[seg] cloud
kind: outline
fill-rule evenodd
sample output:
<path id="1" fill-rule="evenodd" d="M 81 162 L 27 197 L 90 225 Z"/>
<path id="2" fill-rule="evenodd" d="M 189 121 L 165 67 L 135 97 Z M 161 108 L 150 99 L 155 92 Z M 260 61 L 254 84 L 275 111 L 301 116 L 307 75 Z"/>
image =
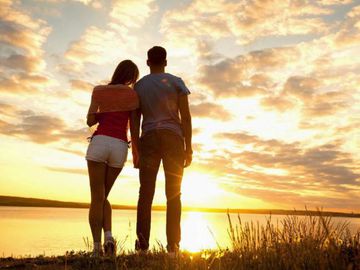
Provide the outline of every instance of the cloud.
<path id="1" fill-rule="evenodd" d="M 174 44 L 187 42 L 194 44 L 195 40 L 205 37 L 215 40 L 224 37 L 235 37 L 240 44 L 248 44 L 262 37 L 294 35 L 303 35 L 325 33 L 330 29 L 328 25 L 322 16 L 331 14 L 335 11 L 328 6 L 306 1 L 263 1 L 259 0 L 249 1 L 213 1 L 209 0 L 205 1 L 195 0 L 177 9 L 166 12 L 162 20 L 162 31 L 168 40 L 172 40 Z"/>
<path id="2" fill-rule="evenodd" d="M 16 107 L 10 104 L 0 102 L 0 113 L 1 115 L 5 115 L 9 116 L 10 114 L 10 116 L 14 114 L 16 110 Z"/>
<path id="3" fill-rule="evenodd" d="M 202 62 L 209 63 L 213 63 L 213 62 L 221 60 L 223 57 L 221 54 L 214 51 L 214 45 L 212 42 L 205 40 L 198 40 L 197 43 L 197 50 L 196 55 L 200 63 Z"/>
<path id="4" fill-rule="evenodd" d="M 3 77 L 2 79 L 0 75 L 0 94 L 1 92 L 12 93 L 35 93 L 37 92 L 39 87 L 46 85 L 50 82 L 48 78 L 40 75 L 32 75 L 25 73 L 17 73 L 4 78 Z"/>
<path id="5" fill-rule="evenodd" d="M 88 135 L 88 131 L 87 128 L 73 129 L 75 128 L 69 128 L 61 118 L 47 115 L 37 114 L 31 111 L 22 111 L 17 109 L 16 112 L 19 123 L 0 120 L 0 133 L 9 136 L 14 136 L 27 139 L 39 144 L 46 144 L 63 140 L 73 143 L 80 142 L 80 143 L 85 142 Z M 0 106 L 6 109 L 15 111 L 14 107 L 4 104 Z"/>
<path id="6" fill-rule="evenodd" d="M 72 129 L 68 127 L 67 127 L 61 131 L 60 134 L 61 138 L 66 140 L 72 143 L 83 143 L 87 142 L 87 137 L 89 137 L 89 129 L 85 127 L 84 128 Z"/>
<path id="7" fill-rule="evenodd" d="M 288 78 L 288 79 L 284 85 L 282 95 L 286 96 L 287 95 L 293 96 L 297 98 L 303 102 L 302 110 L 304 118 L 311 117 L 333 116 L 336 112 L 337 113 L 344 109 L 349 108 L 350 104 L 352 104 L 351 100 L 347 91 L 333 91 L 325 92 L 321 91 L 321 88 L 324 88 L 324 82 L 320 82 L 317 78 L 300 76 L 293 76 Z"/>
<path id="8" fill-rule="evenodd" d="M 73 0 L 71 1 L 83 3 L 84 5 L 88 5 L 94 8 L 98 9 L 102 7 L 103 5 L 101 1 L 99 0 Z"/>
<path id="9" fill-rule="evenodd" d="M 285 143 L 278 140 L 263 140 L 257 136 L 240 133 L 236 134 L 232 133 L 225 133 L 218 135 L 219 140 L 228 139 L 234 141 L 238 146 L 253 145 L 253 151 L 245 151 L 229 153 L 233 162 L 244 164 L 249 167 L 258 166 L 271 169 L 272 168 L 280 169 L 292 173 L 288 178 L 306 179 L 304 183 L 320 183 L 334 187 L 337 185 L 348 184 L 356 185 L 358 180 L 360 180 L 360 174 L 354 172 L 356 163 L 350 154 L 339 150 L 341 145 L 340 142 L 335 142 L 321 145 L 314 147 L 306 147 L 298 142 L 292 143 Z"/>
<path id="10" fill-rule="evenodd" d="M 355 6 L 348 12 L 345 19 L 342 23 L 340 29 L 335 35 L 334 41 L 336 45 L 340 47 L 355 46 L 359 44 L 360 34 L 360 22 L 359 24 L 360 16 L 360 6 Z"/>
<path id="11" fill-rule="evenodd" d="M 53 167 L 47 167 L 45 168 L 51 171 L 64 173 L 75 174 L 88 175 L 88 171 L 86 169 L 74 168 L 69 168 Z"/>
<path id="12" fill-rule="evenodd" d="M 66 2 L 70 2 L 81 3 L 87 6 L 94 7 L 92 8 L 99 9 L 103 7 L 103 6 L 102 2 L 99 0 L 37 0 L 37 2 L 41 2 L 53 4 L 63 3 Z M 49 14 L 53 14 L 53 12 L 52 12 Z M 56 14 L 58 14 L 57 12 Z"/>
<path id="13" fill-rule="evenodd" d="M 43 144 L 59 140 L 60 138 L 56 133 L 59 129 L 64 127 L 64 122 L 60 119 L 55 117 L 45 116 L 31 115 L 27 115 L 22 118 L 21 123 L 17 124 L 3 123 L 0 126 L 0 132 L 3 134 L 13 136 L 18 136 L 18 135 L 26 137 L 32 141 L 38 143 Z"/>
<path id="14" fill-rule="evenodd" d="M 247 52 L 232 58 L 211 59 L 211 47 L 204 45 L 198 54 L 204 63 L 200 62 L 198 82 L 208 91 L 208 95 L 213 95 L 217 98 L 230 97 L 235 102 L 236 98 L 251 97 L 252 101 L 259 101 L 260 109 L 275 110 L 276 118 L 255 112 L 256 119 L 267 119 L 271 121 L 258 121 L 256 127 L 252 130 L 252 124 L 244 124 L 235 121 L 231 132 L 239 132 L 219 138 L 224 146 L 221 151 L 207 147 L 201 147 L 201 159 L 195 159 L 195 165 L 216 175 L 220 182 L 230 191 L 287 207 L 291 205 L 308 205 L 345 208 L 342 204 L 346 203 L 356 208 L 360 208 L 360 203 L 353 203 L 349 198 L 359 193 L 360 169 L 358 165 L 356 122 L 349 117 L 358 113 L 357 105 L 359 100 L 357 86 L 360 63 L 353 55 L 357 55 L 359 42 L 354 39 L 349 44 L 337 44 L 336 39 L 345 27 L 354 29 L 356 13 L 354 8 L 347 15 L 348 22 L 333 26 L 331 34 L 325 30 L 326 35 L 288 47 L 265 49 Z M 244 129 L 255 132 L 258 136 L 241 133 Z M 272 140 L 261 139 L 259 135 L 276 138 Z M 268 130 L 278 126 L 280 131 Z M 352 38 L 356 32 L 346 33 Z M 227 104 L 227 101 L 220 100 L 219 104 Z M 244 86 L 253 91 L 245 91 Z M 339 125 L 344 125 L 343 129 L 338 129 Z M 258 129 L 261 124 L 264 129 Z M 288 125 L 295 126 L 288 129 Z"/>
<path id="15" fill-rule="evenodd" d="M 318 0 L 319 4 L 324 5 L 340 5 L 349 4 L 353 1 L 351 0 Z"/>
<path id="16" fill-rule="evenodd" d="M 320 82 L 315 78 L 300 76 L 293 76 L 288 78 L 284 86 L 284 93 L 293 95 L 305 101 L 312 99 L 313 97 L 316 93 L 317 89 L 320 85 Z"/>
<path id="17" fill-rule="evenodd" d="M 360 126 L 360 120 L 359 116 L 358 118 L 354 117 L 356 118 L 350 118 L 350 120 L 348 124 L 341 126 L 337 126 L 337 127 L 334 133 L 339 134 L 349 133 L 350 132 L 357 131 L 359 126 Z M 360 145 L 360 142 L 359 143 Z"/>
<path id="18" fill-rule="evenodd" d="M 343 23 L 333 25 L 332 32 L 307 42 L 302 42 L 290 47 L 274 48 L 251 51 L 232 58 L 226 58 L 216 62 L 207 55 L 211 54 L 211 49 L 208 45 L 198 46 L 200 59 L 207 59 L 211 63 L 204 64 L 200 62 L 198 82 L 212 94 L 216 97 L 251 97 L 256 98 L 261 96 L 260 105 L 267 110 L 274 110 L 281 112 L 296 110 L 300 109 L 304 121 L 308 121 L 312 117 L 323 117 L 341 113 L 344 109 L 353 110 L 355 101 L 351 94 L 356 86 L 356 79 L 353 75 L 359 72 L 360 64 L 353 56 L 359 52 L 355 46 L 360 39 L 353 38 L 358 31 L 356 27 L 359 11 L 358 7 L 353 7 L 347 14 Z M 337 39 L 341 32 L 353 41 L 346 45 L 337 44 Z M 334 7 L 325 7 L 327 15 L 334 11 Z M 346 1 L 332 1 L 338 4 L 346 4 Z M 308 10 L 304 13 L 314 11 L 309 4 Z"/>
<path id="19" fill-rule="evenodd" d="M 13 93 L 33 93 L 37 92 L 39 88 L 49 85 L 51 81 L 44 73 L 46 63 L 43 59 L 44 52 L 42 48 L 52 28 L 44 21 L 39 19 L 35 19 L 26 11 L 20 9 L 17 2 L 4 0 L 0 2 L 0 44 L 3 49 L 0 56 L 0 92 Z"/>
<path id="20" fill-rule="evenodd" d="M 92 0 L 43 0 L 55 3 L 41 6 L 59 10 L 58 2 L 64 9 L 76 6 L 86 12 L 108 14 L 102 23 L 95 18 L 91 22 L 99 22 L 84 29 L 75 29 L 84 33 L 71 42 L 64 40 L 62 45 L 68 46 L 65 55 L 50 56 L 49 64 L 45 62 L 44 49 L 52 50 L 54 39 L 44 46 L 51 30 L 50 23 L 37 19 L 40 9 L 21 10 L 21 2 L 0 0 L 0 93 L 4 99 L 0 106 L 0 133 L 36 143 L 78 156 L 84 155 L 80 150 L 90 132 L 72 117 L 72 111 L 85 107 L 86 93 L 107 73 L 119 58 L 125 55 L 135 61 L 148 42 L 161 42 L 168 49 L 172 68 L 184 74 L 192 84 L 191 110 L 194 120 L 194 163 L 195 167 L 215 175 L 221 186 L 234 193 L 289 207 L 307 204 L 340 207 L 342 203 L 360 210 L 360 204 L 352 199 L 359 196 L 358 133 L 359 74 L 360 62 L 355 56 L 359 54 L 359 8 L 347 1 L 337 0 L 302 1 L 220 1 L 200 0 L 172 3 L 164 6 L 153 1 L 112 1 L 110 6 Z M 59 89 L 64 84 L 74 90 L 70 99 L 54 100 L 52 89 L 43 92 L 52 82 L 53 62 L 61 69 Z M 24 104 L 30 99 L 35 101 L 34 106 L 43 106 L 40 113 L 27 110 L 27 105 L 21 109 L 14 104 Z M 53 171 L 84 174 L 84 169 L 48 167 Z M 58 108 L 67 110 L 62 115 L 57 114 Z M 42 14 L 41 18 L 49 18 L 49 14 Z M 28 97 L 25 93 L 40 94 Z M 63 19 L 69 18 L 65 11 Z M 87 7 L 102 9 L 96 11 Z"/>
<path id="21" fill-rule="evenodd" d="M 94 85 L 88 82 L 82 80 L 78 80 L 72 79 L 74 80 L 70 80 L 71 85 L 72 89 L 78 90 L 82 91 L 91 92 L 94 86 Z"/>
<path id="22" fill-rule="evenodd" d="M 288 208 L 289 203 L 297 210 L 303 210 L 304 206 L 308 209 L 316 209 L 320 208 L 325 207 L 325 209 L 341 209 L 347 211 L 350 209 L 359 209 L 360 203 L 352 198 L 353 194 L 347 197 L 343 197 L 338 193 L 325 195 L 318 194 L 315 190 L 314 194 L 303 194 L 296 191 L 286 190 L 253 189 L 249 188 L 244 188 L 238 187 L 233 190 L 233 192 L 243 195 L 260 199 L 266 202 L 270 202 L 277 205 L 282 208 Z"/>
<path id="23" fill-rule="evenodd" d="M 161 22 L 161 33 L 163 33 L 168 47 L 171 47 L 177 51 L 180 50 L 186 53 L 191 53 L 191 48 L 196 47 L 199 40 L 225 37 L 230 33 L 230 29 L 227 20 L 224 16 L 224 11 L 223 9 L 224 1 L 191 1 L 188 5 L 183 5 L 176 9 L 168 10 L 163 16 Z"/>
<path id="24" fill-rule="evenodd" d="M 4 0 L 0 2 L 0 43 L 14 47 L 19 49 L 23 49 L 28 55 L 37 57 L 41 56 L 43 52 L 41 48 L 42 45 L 45 41 L 51 30 L 45 21 L 38 19 L 34 19 L 29 15 L 25 12 L 17 9 L 13 7 L 12 1 Z"/>
<path id="25" fill-rule="evenodd" d="M 79 41 L 73 42 L 68 50 L 65 54 L 65 57 L 79 65 L 82 65 L 87 62 L 88 63 L 103 64 L 109 62 L 114 61 L 114 55 L 122 54 L 119 49 L 123 48 L 126 43 L 125 35 L 119 33 L 113 30 L 104 30 L 99 28 L 95 26 L 91 26 L 86 30 L 84 34 Z"/>
<path id="26" fill-rule="evenodd" d="M 352 102 L 350 102 L 346 93 L 336 92 L 327 92 L 329 93 L 319 94 L 314 97 L 312 101 L 306 104 L 303 109 L 304 113 L 304 117 L 314 117 L 329 116 L 333 116 L 338 113 L 345 109 L 348 109 Z"/>
<path id="27" fill-rule="evenodd" d="M 84 34 L 77 40 L 71 43 L 64 57 L 73 63 L 69 65 L 78 65 L 77 70 L 82 70 L 83 65 L 86 63 L 90 63 L 100 65 L 107 63 L 112 63 L 118 59 L 122 55 L 129 55 L 133 50 L 134 52 L 138 40 L 136 36 L 132 34 L 135 28 L 143 26 L 147 19 L 156 9 L 153 0 L 149 0 L 145 1 L 121 1 L 113 2 L 110 13 L 110 22 L 104 27 L 91 26 L 87 28 Z"/>
<path id="28" fill-rule="evenodd" d="M 259 37 L 272 36 L 301 35 L 320 33 L 325 33 L 328 27 L 324 20 L 319 16 L 333 13 L 333 10 L 305 1 L 268 1 L 266 2 L 258 0 L 260 1 L 253 1 L 250 3 L 242 3 L 234 6 L 233 14 L 236 14 L 232 19 L 233 32 L 238 38 L 240 43 L 250 42 Z"/>
<path id="29" fill-rule="evenodd" d="M 280 95 L 270 95 L 261 99 L 261 103 L 260 103 L 263 108 L 272 110 L 274 109 L 280 112 L 285 112 L 292 109 L 296 106 L 296 104 L 288 98 L 284 96 Z"/>
<path id="30" fill-rule="evenodd" d="M 129 0 L 124 0 L 122 1 L 118 1 L 114 2 L 112 9 L 110 13 L 110 17 L 115 21 L 128 28 L 137 28 L 143 26 L 149 16 L 157 10 L 154 0 L 133 1 Z"/>
<path id="31" fill-rule="evenodd" d="M 20 54 L 12 54 L 6 57 L 0 57 L 0 66 L 10 69 L 17 70 L 19 70 L 27 72 L 32 72 L 36 71 L 40 69 L 44 66 L 44 64 L 42 60 L 36 57 L 22 55 Z"/>
<path id="32" fill-rule="evenodd" d="M 222 186 L 228 190 L 245 196 L 258 198 L 264 201 L 287 206 L 290 204 L 294 206 L 312 205 L 316 206 L 335 207 L 332 200 L 336 198 L 340 201 L 346 202 L 351 195 L 359 191 L 358 184 L 360 180 L 360 169 L 356 161 L 351 154 L 340 150 L 342 141 L 334 141 L 330 143 L 313 146 L 306 146 L 301 142 L 287 143 L 273 139 L 269 140 L 263 139 L 258 136 L 239 132 L 241 133 L 223 133 L 216 135 L 216 139 L 225 144 L 228 139 L 235 144 L 231 151 L 227 150 L 222 152 L 212 151 L 200 161 L 196 161 L 198 166 L 214 173 L 220 180 Z M 217 164 L 222 164 L 221 169 Z M 278 195 L 284 196 L 278 199 Z M 203 147 L 202 151 L 207 151 Z M 360 206 L 359 202 L 356 206 Z"/>
<path id="33" fill-rule="evenodd" d="M 227 111 L 220 105 L 213 103 L 209 102 L 205 102 L 199 104 L 193 105 L 192 104 L 190 108 L 192 116 L 197 117 L 203 117 L 221 120 L 222 121 L 227 121 L 231 119 L 232 118 L 231 114 Z"/>
<path id="34" fill-rule="evenodd" d="M 231 59 L 225 59 L 216 63 L 202 65 L 199 69 L 200 77 L 198 82 L 210 89 L 214 94 L 216 96 L 222 96 L 227 97 L 231 96 L 238 97 L 246 97 L 265 94 L 275 85 L 268 73 L 279 69 L 283 69 L 298 57 L 299 53 L 296 48 L 285 47 L 283 48 L 274 48 L 250 52 Z"/>
<path id="35" fill-rule="evenodd" d="M 80 151 L 71 149 L 68 147 L 61 147 L 57 148 L 58 150 L 68 153 L 79 156 L 83 157 L 85 156 L 85 152 L 84 151 Z"/>

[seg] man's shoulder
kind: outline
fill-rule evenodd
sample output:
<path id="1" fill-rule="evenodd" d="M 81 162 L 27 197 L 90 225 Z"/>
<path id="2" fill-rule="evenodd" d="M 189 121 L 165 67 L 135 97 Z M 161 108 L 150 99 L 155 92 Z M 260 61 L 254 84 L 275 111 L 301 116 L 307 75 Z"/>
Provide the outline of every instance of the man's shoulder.
<path id="1" fill-rule="evenodd" d="M 161 79 L 159 80 L 166 78 L 168 79 L 181 80 L 181 78 L 170 73 L 163 73 L 159 74 L 148 74 L 142 77 L 137 83 L 141 83 L 151 80 Z"/>
<path id="2" fill-rule="evenodd" d="M 145 81 L 149 78 L 151 74 L 146 74 L 148 75 L 144 75 L 137 83 L 142 82 L 145 80 Z"/>
<path id="3" fill-rule="evenodd" d="M 136 83 L 134 88 L 137 92 L 144 88 L 148 88 L 149 87 L 158 81 L 163 81 L 165 80 L 175 87 L 178 87 L 178 85 L 183 83 L 181 77 L 176 76 L 170 73 L 163 73 L 161 74 L 148 74 L 143 77 Z"/>
<path id="4" fill-rule="evenodd" d="M 148 75 L 143 76 L 141 79 L 136 82 L 134 87 L 135 89 L 139 87 L 145 83 L 149 80 L 149 76 L 152 74 L 148 74 Z"/>
<path id="5" fill-rule="evenodd" d="M 173 79 L 174 80 L 181 80 L 181 78 L 173 74 L 169 73 L 165 73 L 163 74 L 169 78 Z"/>
<path id="6" fill-rule="evenodd" d="M 170 73 L 163 73 L 161 79 L 162 80 L 167 80 L 165 81 L 170 82 L 170 84 L 177 88 L 178 86 L 180 86 L 178 85 L 183 83 L 183 80 L 179 77 Z"/>

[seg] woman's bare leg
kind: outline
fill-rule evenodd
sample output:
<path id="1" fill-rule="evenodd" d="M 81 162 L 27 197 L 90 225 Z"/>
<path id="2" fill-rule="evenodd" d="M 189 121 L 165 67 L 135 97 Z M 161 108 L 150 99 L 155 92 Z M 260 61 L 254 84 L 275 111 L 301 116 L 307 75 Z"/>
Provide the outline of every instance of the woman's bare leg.
<path id="1" fill-rule="evenodd" d="M 102 225 L 104 232 L 111 231 L 112 227 L 112 212 L 111 205 L 107 198 L 112 187 L 117 177 L 120 173 L 122 169 L 123 168 L 119 168 L 111 167 L 107 166 L 107 169 L 105 183 L 105 199 L 103 207 L 104 207 L 103 212 L 103 223 Z"/>
<path id="2" fill-rule="evenodd" d="M 91 201 L 89 213 L 89 221 L 92 233 L 94 243 L 101 243 L 101 232 L 103 221 L 103 212 L 105 196 L 105 188 L 106 170 L 107 164 L 98 162 L 87 160 L 90 183 L 91 197 Z"/>

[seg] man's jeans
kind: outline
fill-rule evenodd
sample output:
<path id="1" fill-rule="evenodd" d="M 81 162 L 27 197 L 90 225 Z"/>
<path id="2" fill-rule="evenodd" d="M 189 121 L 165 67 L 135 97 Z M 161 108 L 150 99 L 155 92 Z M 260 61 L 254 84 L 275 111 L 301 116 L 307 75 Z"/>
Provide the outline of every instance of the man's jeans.
<path id="1" fill-rule="evenodd" d="M 181 235 L 180 225 L 181 213 L 181 202 L 180 198 L 181 192 L 181 183 L 183 174 L 184 162 L 184 140 L 178 135 L 170 130 L 162 129 L 150 131 L 140 139 L 140 187 L 137 211 L 137 227 L 138 245 L 137 249 L 145 250 L 149 248 L 149 243 L 151 220 L 151 209 L 155 188 L 155 184 L 160 162 L 162 159 L 165 176 L 165 185 L 167 202 L 166 223 L 166 231 L 168 246 L 171 249 L 179 246 Z"/>

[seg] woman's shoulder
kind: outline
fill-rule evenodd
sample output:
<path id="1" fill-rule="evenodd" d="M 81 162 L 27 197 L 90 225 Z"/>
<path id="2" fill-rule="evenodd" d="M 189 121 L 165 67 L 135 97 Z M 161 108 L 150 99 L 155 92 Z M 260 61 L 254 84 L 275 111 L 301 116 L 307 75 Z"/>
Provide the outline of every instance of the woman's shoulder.
<path id="1" fill-rule="evenodd" d="M 114 85 L 98 85 L 94 87 L 93 91 L 108 90 L 132 90 L 129 86 L 121 84 L 118 84 Z"/>

